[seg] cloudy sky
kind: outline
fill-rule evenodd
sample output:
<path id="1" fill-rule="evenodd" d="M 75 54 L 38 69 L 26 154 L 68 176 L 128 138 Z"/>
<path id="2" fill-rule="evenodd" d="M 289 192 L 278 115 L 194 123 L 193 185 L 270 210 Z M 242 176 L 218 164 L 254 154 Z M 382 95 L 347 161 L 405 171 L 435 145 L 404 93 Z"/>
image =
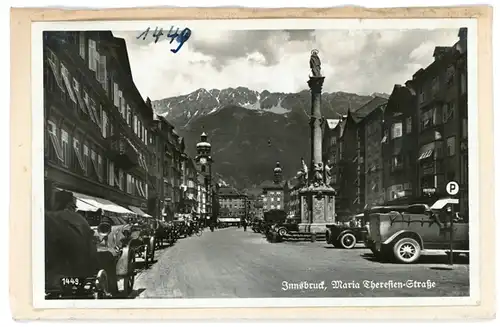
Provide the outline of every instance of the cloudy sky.
<path id="1" fill-rule="evenodd" d="M 193 31 L 189 39 L 175 55 L 170 50 L 178 47 L 178 43 L 162 36 L 156 44 L 151 31 L 145 40 L 136 37 L 143 31 L 114 31 L 113 35 L 126 39 L 134 81 L 143 97 L 149 97 L 155 100 L 189 93 L 200 88 L 212 89 L 244 86 L 257 91 L 268 90 L 272 92 L 296 92 L 307 88 L 307 80 L 310 73 L 309 66 L 309 58 L 311 49 L 318 49 L 322 65 L 322 74 L 326 77 L 323 90 L 327 92 L 340 91 L 368 94 L 375 92 L 391 93 L 394 84 L 401 84 L 410 79 L 414 72 L 432 62 L 432 55 L 435 46 L 453 45 L 458 39 L 458 29 L 439 29 L 435 30 L 282 30 L 226 31 Z"/>

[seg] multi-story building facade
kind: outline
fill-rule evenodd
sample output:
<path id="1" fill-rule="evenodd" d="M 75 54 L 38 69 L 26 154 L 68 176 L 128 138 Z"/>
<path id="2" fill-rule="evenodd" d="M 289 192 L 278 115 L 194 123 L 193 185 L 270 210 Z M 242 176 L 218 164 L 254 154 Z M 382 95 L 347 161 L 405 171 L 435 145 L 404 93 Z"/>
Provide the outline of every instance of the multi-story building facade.
<path id="1" fill-rule="evenodd" d="M 197 206 L 196 213 L 198 217 L 202 220 L 208 219 L 207 218 L 207 190 L 205 184 L 205 176 L 201 173 L 198 170 L 196 175 L 197 181 Z"/>
<path id="2" fill-rule="evenodd" d="M 143 100 L 132 79 L 125 40 L 113 37 L 110 31 L 95 31 L 77 32 L 45 32 L 43 36 L 44 44 L 44 87 L 45 141 L 45 156 L 46 178 L 57 187 L 107 200 L 119 205 L 141 215 L 148 211 L 148 199 L 151 179 L 149 171 L 151 156 L 148 146 L 149 132 L 148 126 L 152 120 L 152 110 Z"/>
<path id="3" fill-rule="evenodd" d="M 468 207 L 467 176 L 468 169 L 467 154 L 467 122 L 467 70 L 466 66 L 467 30 L 463 28 L 459 33 L 459 41 L 451 47 L 436 47 L 434 53 L 434 61 L 427 67 L 416 72 L 413 76 L 411 83 L 417 92 L 417 113 L 419 140 L 418 141 L 419 151 L 417 155 L 418 167 L 418 182 L 417 193 L 423 199 L 427 198 L 429 203 L 440 197 L 447 196 L 445 187 L 448 182 L 455 181 L 462 187 L 461 198 L 461 211 L 465 214 Z"/>
<path id="4" fill-rule="evenodd" d="M 382 153 L 381 160 L 384 159 L 383 180 L 383 187 L 385 191 L 385 203 L 390 205 L 393 204 L 412 204 L 415 200 L 416 188 L 418 184 L 417 177 L 417 164 L 416 157 L 418 149 L 418 131 L 416 103 L 416 94 L 409 82 L 405 86 L 399 85 L 395 85 L 389 98 L 385 113 L 381 131 L 383 135 L 376 135 L 382 137 Z"/>
<path id="5" fill-rule="evenodd" d="M 279 161 L 274 169 L 274 181 L 267 181 L 263 182 L 261 186 L 263 190 L 263 211 L 265 212 L 271 210 L 285 210 L 285 186 L 282 180 L 282 168 L 279 163 Z"/>
<path id="6" fill-rule="evenodd" d="M 330 176 L 331 174 L 330 186 L 335 189 L 339 188 L 337 184 L 339 180 L 338 176 L 339 174 L 338 163 L 338 159 L 340 148 L 338 144 L 340 136 L 341 126 L 341 122 L 347 117 L 339 119 L 327 119 L 326 121 L 325 128 L 323 134 L 323 160 L 330 168 Z"/>
<path id="7" fill-rule="evenodd" d="M 288 218 L 296 218 L 300 219 L 300 198 L 299 191 L 303 186 L 300 179 L 294 178 L 286 182 L 286 187 L 287 199 L 285 205 L 285 209 Z"/>
<path id="8" fill-rule="evenodd" d="M 346 119 L 339 123 L 339 139 L 337 140 L 338 168 L 337 195 L 336 199 L 337 217 L 341 220 L 351 215 L 363 211 L 365 206 L 365 186 L 366 188 L 365 175 L 366 170 L 365 163 L 365 130 L 362 120 L 375 110 L 383 106 L 387 103 L 387 99 L 377 96 L 355 111 L 348 110 Z"/>
<path id="9" fill-rule="evenodd" d="M 243 219 L 247 219 L 247 204 L 248 200 L 247 195 L 243 194 L 239 192 L 235 189 L 230 187 L 223 187 L 219 189 L 217 197 L 219 205 L 219 214 L 218 218 L 220 222 L 239 222 Z"/>
<path id="10" fill-rule="evenodd" d="M 362 165 L 360 170 L 364 171 L 364 183 L 365 205 L 370 206 L 380 205 L 384 203 L 385 199 L 383 181 L 383 157 L 382 146 L 385 141 L 382 128 L 384 121 L 384 117 L 386 105 L 383 100 L 379 105 L 374 107 L 372 111 L 359 123 L 358 129 L 363 130 L 364 138 L 363 142 L 364 152 L 364 168 Z"/>
<path id="11" fill-rule="evenodd" d="M 181 199 L 181 206 L 180 211 L 186 214 L 196 214 L 197 202 L 197 173 L 196 166 L 192 158 L 190 158 L 185 154 L 185 158 L 182 162 L 182 179 L 181 188 L 182 192 Z"/>

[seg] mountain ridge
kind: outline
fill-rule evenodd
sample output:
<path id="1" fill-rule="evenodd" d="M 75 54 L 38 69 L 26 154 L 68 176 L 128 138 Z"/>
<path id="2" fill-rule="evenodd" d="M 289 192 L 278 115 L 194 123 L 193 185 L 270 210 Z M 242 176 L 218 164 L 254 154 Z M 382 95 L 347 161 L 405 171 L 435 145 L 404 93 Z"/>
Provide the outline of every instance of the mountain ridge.
<path id="1" fill-rule="evenodd" d="M 212 145 L 213 169 L 228 183 L 238 188 L 256 187 L 266 180 L 271 180 L 276 161 L 280 161 L 285 179 L 293 178 L 300 167 L 300 157 L 308 158 L 310 154 L 310 140 L 309 119 L 311 104 L 310 92 L 306 90 L 296 93 L 270 92 L 266 90 L 259 92 L 243 87 L 221 89 L 198 89 L 186 95 L 179 96 L 153 101 L 153 108 L 158 115 L 162 115 L 174 125 L 179 135 L 184 138 L 188 155 L 192 157 L 196 156 L 196 146 L 202 132 L 206 132 Z M 375 93 L 370 96 L 358 95 L 354 93 L 340 92 L 329 93 L 325 92 L 322 96 L 322 113 L 325 118 L 338 118 L 351 110 L 357 109 L 375 97 L 385 95 L 382 93 Z"/>

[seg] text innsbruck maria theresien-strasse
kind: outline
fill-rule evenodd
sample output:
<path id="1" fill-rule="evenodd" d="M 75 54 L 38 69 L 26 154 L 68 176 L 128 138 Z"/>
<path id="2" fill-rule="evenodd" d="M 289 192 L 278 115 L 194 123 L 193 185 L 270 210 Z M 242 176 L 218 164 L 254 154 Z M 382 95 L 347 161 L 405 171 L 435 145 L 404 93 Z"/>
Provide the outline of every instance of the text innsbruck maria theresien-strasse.
<path id="1" fill-rule="evenodd" d="M 410 289 L 434 289 L 436 286 L 436 282 L 430 280 L 422 281 L 413 280 L 397 281 L 392 280 L 386 281 L 378 281 L 370 280 L 354 281 L 332 280 L 329 285 L 324 281 L 319 282 L 301 281 L 295 282 L 283 281 L 281 287 L 282 291 L 297 290 L 309 290 L 314 291 L 321 290 L 325 291 L 329 288 L 334 289 L 361 289 L 361 288 L 373 290 L 380 289 L 401 289 L 405 288 Z"/>

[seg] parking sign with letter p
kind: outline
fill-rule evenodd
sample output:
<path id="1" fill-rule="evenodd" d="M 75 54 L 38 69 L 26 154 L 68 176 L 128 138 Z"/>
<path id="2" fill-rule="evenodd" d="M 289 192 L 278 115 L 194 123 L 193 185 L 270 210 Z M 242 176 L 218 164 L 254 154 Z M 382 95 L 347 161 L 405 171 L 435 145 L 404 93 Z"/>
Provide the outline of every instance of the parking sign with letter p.
<path id="1" fill-rule="evenodd" d="M 450 181 L 446 186 L 446 190 L 449 195 L 456 195 L 459 191 L 459 185 L 458 183 L 454 181 Z"/>

